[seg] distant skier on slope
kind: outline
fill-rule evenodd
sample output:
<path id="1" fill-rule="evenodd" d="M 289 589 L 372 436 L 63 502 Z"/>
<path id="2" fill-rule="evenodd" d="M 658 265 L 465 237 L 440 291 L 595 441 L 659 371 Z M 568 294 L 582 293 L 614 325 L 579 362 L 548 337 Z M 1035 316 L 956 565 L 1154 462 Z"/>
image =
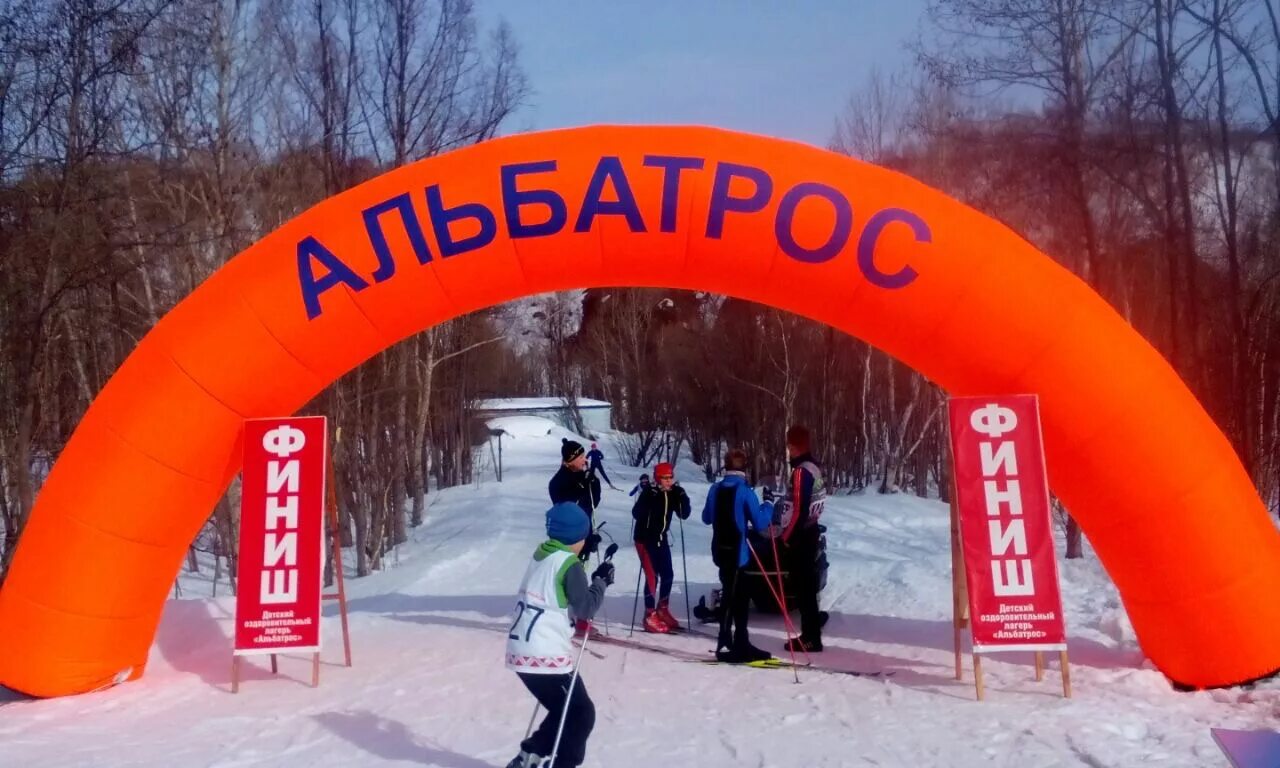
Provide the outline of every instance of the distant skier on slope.
<path id="1" fill-rule="evenodd" d="M 555 765 L 547 768 L 571 768 L 584 762 L 587 741 L 595 722 L 595 709 L 579 670 L 576 681 L 570 685 L 574 669 L 574 648 L 571 638 L 575 620 L 589 621 L 602 604 L 607 586 L 614 582 L 614 565 L 606 560 L 591 574 L 590 585 L 583 565 L 578 556 L 591 529 L 587 515 L 573 502 L 560 502 L 546 512 L 547 540 L 536 549 L 520 586 L 517 603 L 506 647 L 506 667 L 516 672 L 521 681 L 547 712 L 539 726 L 520 746 L 520 752 L 506 768 L 543 768 L 543 762 L 551 755 L 563 717 L 563 732 Z"/>
<path id="2" fill-rule="evenodd" d="M 589 463 L 590 471 L 594 473 L 598 473 L 612 489 L 618 490 L 612 483 L 607 474 L 603 466 L 604 455 L 598 447 L 597 443 L 591 442 L 591 449 L 587 454 L 587 458 Z"/>
<path id="3" fill-rule="evenodd" d="M 655 484 L 641 492 L 633 507 L 632 514 L 635 524 L 633 537 L 644 574 L 644 591 L 645 613 L 643 625 L 646 632 L 665 633 L 680 629 L 680 625 L 670 611 L 668 605 L 674 577 L 671 547 L 668 534 L 673 518 L 688 519 L 691 513 L 690 501 L 684 490 L 674 483 L 674 467 L 666 462 L 657 465 L 654 471 Z"/>

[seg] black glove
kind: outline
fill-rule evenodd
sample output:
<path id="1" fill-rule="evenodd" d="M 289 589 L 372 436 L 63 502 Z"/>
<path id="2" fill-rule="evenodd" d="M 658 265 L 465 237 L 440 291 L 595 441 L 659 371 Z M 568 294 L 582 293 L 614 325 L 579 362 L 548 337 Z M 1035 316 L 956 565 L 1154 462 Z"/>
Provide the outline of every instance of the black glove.
<path id="1" fill-rule="evenodd" d="M 771 524 L 775 526 L 780 526 L 782 522 L 782 514 L 781 505 L 774 504 L 772 514 Z"/>
<path id="2" fill-rule="evenodd" d="M 615 576 L 615 570 L 614 565 L 610 562 L 606 561 L 601 563 L 595 570 L 592 575 L 592 580 L 600 579 L 604 581 L 606 585 L 613 585 Z"/>
<path id="3" fill-rule="evenodd" d="M 586 538 L 582 549 L 579 555 L 580 559 L 585 561 L 596 552 L 600 543 L 602 538 L 599 534 L 592 532 Z"/>
<path id="4" fill-rule="evenodd" d="M 771 502 L 775 499 L 775 495 L 773 489 L 769 486 L 765 486 L 762 490 L 762 497 L 763 501 L 767 502 Z"/>

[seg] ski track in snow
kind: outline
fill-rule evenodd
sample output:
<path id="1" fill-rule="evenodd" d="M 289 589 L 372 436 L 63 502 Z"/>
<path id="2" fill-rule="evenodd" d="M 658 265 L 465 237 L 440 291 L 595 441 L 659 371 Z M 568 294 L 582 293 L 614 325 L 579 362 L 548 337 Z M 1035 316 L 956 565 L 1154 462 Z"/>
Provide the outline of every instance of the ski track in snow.
<path id="1" fill-rule="evenodd" d="M 1072 664 L 1073 699 L 1063 699 L 1054 653 L 1043 683 L 1035 683 L 1031 654 L 1001 654 L 985 658 L 987 701 L 975 702 L 970 655 L 965 655 L 966 680 L 953 680 L 948 511 L 937 501 L 873 494 L 835 497 L 827 505 L 829 580 L 821 602 L 832 614 L 816 664 L 854 670 L 893 672 L 892 677 L 854 677 L 801 670 L 798 686 L 791 672 L 699 664 L 601 642 L 584 661 L 583 679 L 597 706 L 597 723 L 585 765 L 594 768 L 667 766 L 805 768 L 848 766 L 1086 766 L 1228 766 L 1209 735 L 1209 727 L 1274 728 L 1280 717 L 1280 681 L 1249 688 L 1180 694 L 1142 657 L 1117 593 L 1094 556 L 1060 563 Z M 342 667 L 340 624 L 326 621 L 321 688 L 311 689 L 309 656 L 283 656 L 275 678 L 263 657 L 249 657 L 238 696 L 229 694 L 232 598 L 170 600 L 143 680 L 88 695 L 43 701 L 0 696 L 0 766 L 68 767 L 183 766 L 226 768 L 428 765 L 449 768 L 505 767 L 527 726 L 534 701 L 501 662 L 514 593 L 532 550 L 542 540 L 547 481 L 557 465 L 560 428 L 533 417 L 503 417 L 505 480 L 432 493 L 424 524 L 372 577 L 348 580 L 354 668 Z M 631 488 L 641 470 L 608 465 L 620 493 L 605 489 L 599 514 L 619 544 L 616 581 L 605 601 L 610 634 L 627 636 L 639 564 L 629 541 Z M 694 516 L 684 524 L 692 602 L 716 584 L 707 528 L 698 520 L 707 487 L 697 467 L 684 460 L 678 474 L 694 502 Z M 753 641 L 784 658 L 780 617 L 752 614 Z M 700 635 L 657 637 L 636 631 L 637 641 L 704 655 L 714 642 Z M 209 568 L 182 577 L 183 595 L 210 595 Z M 683 622 L 685 607 L 678 554 L 672 609 Z M 325 616 L 336 619 L 337 604 L 326 602 Z"/>

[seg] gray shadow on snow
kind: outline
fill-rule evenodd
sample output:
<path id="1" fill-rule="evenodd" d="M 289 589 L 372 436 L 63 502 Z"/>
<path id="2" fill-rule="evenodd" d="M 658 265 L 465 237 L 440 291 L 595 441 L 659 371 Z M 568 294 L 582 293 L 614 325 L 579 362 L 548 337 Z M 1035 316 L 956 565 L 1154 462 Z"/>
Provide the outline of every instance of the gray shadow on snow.
<path id="1" fill-rule="evenodd" d="M 482 631 L 504 636 L 509 628 L 512 596 L 504 595 L 426 596 L 395 594 L 372 597 L 360 608 L 395 620 L 422 625 L 446 626 L 471 631 Z M 814 664 L 844 672 L 875 673 L 864 678 L 890 680 L 899 685 L 944 693 L 949 688 L 960 688 L 972 684 L 958 683 L 952 678 L 949 666 L 923 664 L 919 661 L 862 650 L 829 647 L 825 652 L 813 655 Z M 626 638 L 634 596 L 624 594 L 606 598 L 616 637 Z M 753 632 L 752 641 L 783 659 L 789 658 L 780 637 Z M 751 621 L 753 629 L 783 630 L 779 616 L 754 612 Z M 632 642 L 652 646 L 660 653 L 665 642 L 661 636 L 649 635 L 638 627 Z M 698 624 L 703 633 L 715 633 L 715 624 Z M 455 613 L 481 614 L 480 619 L 449 614 Z M 812 674 L 801 669 L 801 677 Z M 708 650 L 715 641 L 708 639 Z M 936 674 L 928 667 L 935 667 L 939 670 Z M 840 614 L 832 614 L 833 623 Z"/>
<path id="2" fill-rule="evenodd" d="M 953 624 L 948 620 L 931 620 L 861 614 L 848 614 L 832 611 L 829 623 L 823 630 L 824 635 L 881 643 L 896 644 L 951 652 L 954 647 Z M 1067 642 L 1071 665 L 1104 669 L 1136 669 L 1142 667 L 1143 655 L 1135 649 L 1113 648 L 1094 641 L 1068 635 Z M 1030 652 L 1000 653 L 1001 662 L 1030 667 L 1034 665 L 1034 655 Z M 1057 664 L 1056 654 L 1048 652 L 1045 657 L 1055 668 Z M 968 654 L 970 649 L 967 630 L 962 652 Z"/>
<path id="3" fill-rule="evenodd" d="M 502 595 L 410 595 L 402 593 L 392 593 L 356 599 L 348 602 L 349 613 L 368 613 L 392 616 L 408 613 L 443 612 L 477 613 L 496 619 L 509 619 L 514 611 L 516 590 L 514 585 L 511 593 Z M 633 604 L 637 604 L 636 613 L 638 623 L 643 617 L 643 596 L 637 601 L 629 583 L 622 592 L 616 582 L 606 593 L 603 611 L 613 623 L 623 620 L 630 622 Z M 677 584 L 671 596 L 671 609 L 678 619 L 685 620 L 686 607 L 681 585 Z M 691 582 L 689 586 L 690 605 L 695 607 L 699 596 L 708 594 L 713 587 L 718 588 L 719 584 Z M 329 602 L 324 609 L 324 616 L 337 615 L 337 605 Z"/>
<path id="4" fill-rule="evenodd" d="M 217 602 L 206 600 L 171 600 L 166 602 L 154 645 L 173 670 L 196 675 L 210 686 L 229 691 L 231 684 L 232 639 L 229 634 L 234 616 Z M 278 657 L 279 674 L 272 674 L 268 655 L 253 655 L 242 657 L 239 676 L 241 683 L 270 679 L 287 680 L 297 685 L 310 686 L 311 658 L 310 654 L 280 653 Z M 331 662 L 327 662 L 322 659 L 322 666 L 339 666 Z"/>
<path id="5" fill-rule="evenodd" d="M 512 614 L 514 595 L 410 595 L 394 593 L 351 601 L 351 611 L 374 613 L 410 623 L 504 632 Z M 951 621 L 848 613 L 832 611 L 823 636 L 944 651 L 953 651 L 953 631 Z M 953 682 L 949 670 L 938 676 L 919 670 L 920 662 L 854 650 L 833 648 L 821 654 L 824 665 L 848 654 L 856 655 L 833 665 L 849 670 L 895 670 L 895 682 L 906 683 L 912 678 L 921 685 L 948 686 Z M 1143 659 L 1139 650 L 1109 647 L 1096 641 L 1068 636 L 1070 659 L 1073 665 L 1104 669 L 1140 669 Z M 631 583 L 618 593 L 616 582 L 606 596 L 604 612 L 612 626 L 629 627 L 635 598 Z M 763 613 L 752 608 L 751 627 L 781 632 L 785 631 L 778 613 Z M 1001 654 L 1001 662 L 1028 667 L 1034 666 L 1034 656 L 1029 652 Z M 672 610 L 683 623 L 687 617 L 680 584 L 672 594 Z M 717 584 L 691 583 L 689 592 L 693 602 Z M 638 624 L 643 615 L 642 599 L 636 613 L 638 634 L 643 633 Z M 1046 661 L 1056 668 L 1056 656 L 1050 652 Z M 715 632 L 713 625 L 700 625 L 708 632 Z M 482 618 L 455 615 L 479 613 Z M 792 619 L 798 622 L 798 614 L 792 610 Z M 968 654 L 970 649 L 967 642 L 962 652 Z M 769 647 L 770 651 L 778 654 L 780 649 Z"/>
<path id="6" fill-rule="evenodd" d="M 230 687 L 230 664 L 232 656 L 232 642 L 225 629 L 219 624 L 219 619 L 232 619 L 215 602 L 204 600 L 168 600 L 165 604 L 155 642 L 156 648 L 174 670 L 195 674 L 212 687 Z"/>
<path id="7" fill-rule="evenodd" d="M 7 705 L 31 701 L 37 701 L 36 697 L 33 697 L 16 690 L 0 685 L 0 707 Z"/>
<path id="8" fill-rule="evenodd" d="M 334 734 L 367 752 L 385 760 L 403 761 L 446 768 L 496 768 L 493 764 L 441 748 L 421 743 L 405 724 L 370 712 L 362 711 L 329 712 L 311 716 L 312 718 Z"/>

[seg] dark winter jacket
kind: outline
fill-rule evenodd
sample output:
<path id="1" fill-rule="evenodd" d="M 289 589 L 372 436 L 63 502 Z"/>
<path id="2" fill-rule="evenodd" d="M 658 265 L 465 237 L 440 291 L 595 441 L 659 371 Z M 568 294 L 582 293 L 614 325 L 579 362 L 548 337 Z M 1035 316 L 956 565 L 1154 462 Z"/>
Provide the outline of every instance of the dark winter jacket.
<path id="1" fill-rule="evenodd" d="M 734 533 L 724 529 L 726 521 L 722 519 L 717 525 L 717 513 L 722 504 L 730 504 L 738 542 L 737 567 L 744 567 L 749 561 L 749 552 L 746 535 L 749 527 L 758 531 L 765 531 L 771 525 L 773 510 L 772 503 L 761 504 L 752 488 L 746 483 L 745 474 L 729 471 L 723 479 L 713 485 L 708 493 L 702 516 L 703 523 L 719 528 L 713 532 L 713 547 L 725 541 L 725 535 Z M 727 567 L 717 556 L 717 565 Z"/>
<path id="2" fill-rule="evenodd" d="M 578 504 L 587 514 L 594 529 L 594 511 L 599 505 L 601 497 L 601 485 L 599 479 L 587 472 L 575 472 L 563 464 L 549 482 L 549 495 L 553 504 L 568 501 Z"/>
<path id="3" fill-rule="evenodd" d="M 604 454 L 598 449 L 593 449 L 587 453 L 587 457 L 589 464 L 589 466 L 593 468 L 600 467 L 604 458 Z"/>
<path id="4" fill-rule="evenodd" d="M 785 490 L 784 504 L 788 506 L 789 518 L 781 538 L 785 544 L 798 534 L 815 533 L 817 520 L 812 513 L 814 509 L 815 491 L 820 499 L 825 500 L 825 493 L 821 470 L 816 461 L 809 452 L 790 459 L 791 475 L 790 480 Z"/>
<path id="5" fill-rule="evenodd" d="M 689 519 L 691 512 L 690 501 L 684 489 L 679 486 L 673 486 L 665 492 L 654 484 L 641 491 L 633 507 L 632 513 L 635 524 L 634 540 L 663 546 L 667 546 L 667 533 L 670 527 L 673 515 L 677 515 L 682 519 Z"/>

